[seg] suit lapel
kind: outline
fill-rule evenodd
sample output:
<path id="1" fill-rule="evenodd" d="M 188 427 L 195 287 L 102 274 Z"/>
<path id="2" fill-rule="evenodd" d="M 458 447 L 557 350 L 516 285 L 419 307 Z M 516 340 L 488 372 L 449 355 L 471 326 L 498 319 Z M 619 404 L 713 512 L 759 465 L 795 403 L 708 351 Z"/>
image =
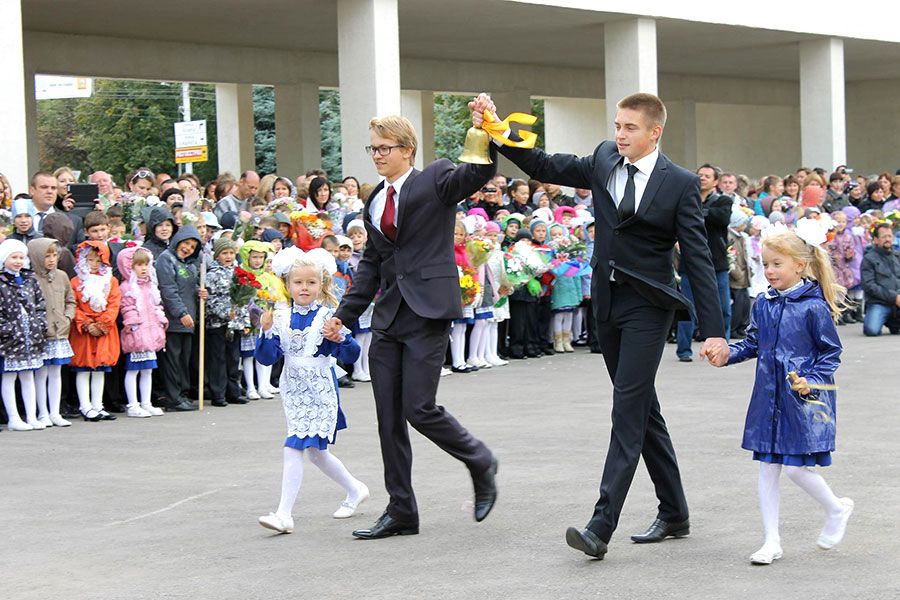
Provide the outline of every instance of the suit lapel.
<path id="1" fill-rule="evenodd" d="M 618 217 L 614 198 L 610 194 L 608 190 L 608 185 L 614 169 L 621 159 L 621 156 L 616 152 L 609 155 L 602 167 L 601 192 L 600 197 L 594 200 L 595 215 L 599 211 L 607 222 L 609 226 L 615 228 L 618 224 Z"/>
<path id="2" fill-rule="evenodd" d="M 397 236 L 399 237 L 401 228 L 409 199 L 411 186 L 416 177 L 420 174 L 420 171 L 413 169 L 401 187 L 397 200 L 397 206 L 398 210 L 397 219 Z"/>
<path id="3" fill-rule="evenodd" d="M 370 226 L 370 230 L 374 232 L 387 242 L 389 241 L 380 231 L 379 227 L 372 221 L 371 214 L 371 204 L 377 196 L 380 191 L 384 188 L 385 180 L 382 180 L 377 187 L 373 190 L 363 208 L 363 221 Z"/>

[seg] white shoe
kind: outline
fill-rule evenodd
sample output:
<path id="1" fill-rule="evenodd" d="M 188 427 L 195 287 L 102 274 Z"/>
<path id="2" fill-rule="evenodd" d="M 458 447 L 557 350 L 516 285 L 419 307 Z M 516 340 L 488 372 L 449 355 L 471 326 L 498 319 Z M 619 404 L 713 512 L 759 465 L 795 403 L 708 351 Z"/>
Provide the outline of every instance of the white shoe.
<path id="1" fill-rule="evenodd" d="M 54 424 L 52 420 L 50 419 L 49 415 L 44 415 L 43 417 L 39 417 L 38 420 L 41 424 L 43 424 L 45 428 L 52 427 Z"/>
<path id="2" fill-rule="evenodd" d="M 34 427 L 23 421 L 20 420 L 16 421 L 10 421 L 7 426 L 10 431 L 30 431 L 34 429 Z"/>
<path id="3" fill-rule="evenodd" d="M 362 484 L 362 490 L 356 502 L 351 502 L 346 500 L 342 502 L 339 508 L 333 514 L 333 518 L 338 519 L 350 518 L 355 512 L 359 505 L 366 501 L 370 496 L 369 490 L 365 484 Z"/>
<path id="4" fill-rule="evenodd" d="M 496 366 L 504 366 L 509 364 L 509 362 L 498 357 L 489 357 L 487 360 L 491 365 Z"/>
<path id="5" fill-rule="evenodd" d="M 165 412 L 160 408 L 153 406 L 152 403 L 142 403 L 141 408 L 145 411 L 151 416 L 162 416 Z"/>
<path id="6" fill-rule="evenodd" d="M 479 369 L 488 369 L 494 366 L 487 363 L 479 360 L 475 361 L 467 361 L 467 365 L 471 367 L 475 367 Z"/>
<path id="7" fill-rule="evenodd" d="M 440 373 L 440 377 L 444 377 L 452 374 L 452 371 L 446 367 L 442 367 Z"/>
<path id="8" fill-rule="evenodd" d="M 269 515 L 259 517 L 258 520 L 259 524 L 266 528 L 285 534 L 292 533 L 294 528 L 293 518 L 284 519 L 275 513 L 269 513 Z"/>
<path id="9" fill-rule="evenodd" d="M 764 544 L 759 550 L 750 556 L 750 560 L 751 564 L 762 565 L 769 565 L 775 560 L 781 559 L 783 555 L 782 548 L 779 546 Z"/>
<path id="10" fill-rule="evenodd" d="M 127 407 L 127 417 L 140 418 L 146 418 L 151 417 L 151 414 L 138 405 L 137 405 Z"/>
<path id="11" fill-rule="evenodd" d="M 27 425 L 30 426 L 34 430 L 43 430 L 47 428 L 42 422 L 37 419 L 27 421 Z"/>
<path id="12" fill-rule="evenodd" d="M 71 426 L 71 422 L 63 418 L 59 415 L 50 415 L 49 418 L 53 425 L 59 427 L 67 427 Z"/>
<path id="13" fill-rule="evenodd" d="M 249 390 L 246 395 L 249 400 L 257 400 L 261 398 L 260 394 L 255 390 Z"/>
<path id="14" fill-rule="evenodd" d="M 852 499 L 844 497 L 839 500 L 843 508 L 838 529 L 834 534 L 828 535 L 823 531 L 817 539 L 817 545 L 821 548 L 825 550 L 831 549 L 841 541 L 845 534 L 847 525 L 854 508 L 854 503 Z"/>
<path id="15" fill-rule="evenodd" d="M 363 382 L 369 382 L 371 381 L 371 377 L 367 374 L 363 374 L 359 375 L 355 374 L 351 377 L 354 381 Z"/>
<path id="16" fill-rule="evenodd" d="M 263 399 L 270 399 L 274 398 L 273 394 L 268 390 L 264 389 L 259 391 L 259 397 Z"/>

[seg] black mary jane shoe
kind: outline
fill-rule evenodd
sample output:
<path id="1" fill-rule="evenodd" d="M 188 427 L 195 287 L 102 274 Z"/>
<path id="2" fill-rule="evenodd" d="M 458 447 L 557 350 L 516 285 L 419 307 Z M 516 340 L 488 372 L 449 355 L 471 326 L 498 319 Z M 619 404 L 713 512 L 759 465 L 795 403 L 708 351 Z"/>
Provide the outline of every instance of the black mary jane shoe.
<path id="1" fill-rule="evenodd" d="M 114 415 L 104 410 L 99 411 L 100 416 L 100 420 L 109 421 L 113 421 L 117 419 L 118 418 Z"/>
<path id="2" fill-rule="evenodd" d="M 86 412 L 82 412 L 80 413 L 84 420 L 88 422 L 99 422 L 103 418 L 100 412 L 94 409 L 91 409 Z"/>

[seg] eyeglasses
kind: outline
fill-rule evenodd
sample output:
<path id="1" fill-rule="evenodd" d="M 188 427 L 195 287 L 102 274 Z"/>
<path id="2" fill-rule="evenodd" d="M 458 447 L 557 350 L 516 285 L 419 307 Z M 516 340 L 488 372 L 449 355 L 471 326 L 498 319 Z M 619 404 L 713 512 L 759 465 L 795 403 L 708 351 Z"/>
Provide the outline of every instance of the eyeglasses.
<path id="1" fill-rule="evenodd" d="M 498 191 L 497 188 L 490 187 L 483 187 L 481 191 L 485 193 L 494 193 Z"/>
<path id="2" fill-rule="evenodd" d="M 394 145 L 388 146 L 384 145 L 380 146 L 376 146 L 366 145 L 365 149 L 367 153 L 374 156 L 376 152 L 381 156 L 388 156 L 392 150 L 396 148 L 401 148 L 405 146 L 400 145 Z"/>
<path id="3" fill-rule="evenodd" d="M 136 180 L 144 178 L 153 178 L 153 173 L 148 170 L 142 169 L 137 171 L 133 177 L 130 179 L 133 184 Z"/>

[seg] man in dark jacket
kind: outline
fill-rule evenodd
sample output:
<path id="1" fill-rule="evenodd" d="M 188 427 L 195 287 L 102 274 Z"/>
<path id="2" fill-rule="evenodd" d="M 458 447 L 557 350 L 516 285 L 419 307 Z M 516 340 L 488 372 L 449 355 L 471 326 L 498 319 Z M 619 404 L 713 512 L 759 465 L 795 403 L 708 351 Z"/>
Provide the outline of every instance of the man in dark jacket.
<path id="1" fill-rule="evenodd" d="M 727 249 L 728 243 L 728 228 L 731 216 L 733 202 L 730 197 L 718 194 L 717 189 L 720 173 L 718 168 L 708 164 L 704 164 L 696 170 L 700 181 L 701 213 L 704 219 L 708 244 L 716 274 L 716 279 L 725 329 L 725 340 L 730 338 L 731 304 L 729 278 L 729 265 Z M 696 327 L 693 319 L 689 321 L 679 321 L 677 328 L 677 341 L 676 354 L 681 362 L 692 362 L 691 341 Z M 684 271 L 684 263 L 679 264 L 679 271 L 681 278 L 681 291 L 690 301 L 694 300 L 690 279 Z"/>
<path id="2" fill-rule="evenodd" d="M 861 264 L 861 277 L 866 301 L 863 331 L 866 336 L 879 336 L 886 324 L 892 334 L 900 333 L 900 254 L 893 249 L 894 235 L 889 224 L 883 223 L 875 227 L 872 244 L 867 250 Z"/>
<path id="3" fill-rule="evenodd" d="M 161 356 L 161 375 L 166 395 L 169 401 L 167 408 L 179 411 L 198 410 L 187 397 L 191 384 L 189 367 L 193 341 L 193 333 L 197 325 L 199 297 L 206 297 L 206 290 L 199 289 L 199 272 L 196 259 L 200 253 L 201 236 L 192 224 L 179 229 L 173 238 L 170 247 L 160 255 L 156 265 L 158 283 L 166 317 L 169 323 L 166 335 L 166 347 Z"/>

